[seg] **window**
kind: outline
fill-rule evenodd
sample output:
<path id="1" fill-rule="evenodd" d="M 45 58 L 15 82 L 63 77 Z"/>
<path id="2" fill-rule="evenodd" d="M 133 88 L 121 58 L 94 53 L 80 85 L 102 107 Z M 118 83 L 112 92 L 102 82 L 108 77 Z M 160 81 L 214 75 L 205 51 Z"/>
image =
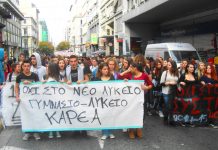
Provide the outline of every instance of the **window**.
<path id="1" fill-rule="evenodd" d="M 199 58 L 196 51 L 174 51 L 176 50 L 172 51 L 174 50 L 170 51 L 170 52 L 174 61 L 175 60 L 179 62 L 180 62 L 184 59 L 192 60 L 190 59 L 194 58 L 195 60 L 199 60 Z"/>
<path id="2" fill-rule="evenodd" d="M 24 30 L 24 35 L 26 36 L 28 32 L 27 33 L 27 28 L 22 29 Z"/>

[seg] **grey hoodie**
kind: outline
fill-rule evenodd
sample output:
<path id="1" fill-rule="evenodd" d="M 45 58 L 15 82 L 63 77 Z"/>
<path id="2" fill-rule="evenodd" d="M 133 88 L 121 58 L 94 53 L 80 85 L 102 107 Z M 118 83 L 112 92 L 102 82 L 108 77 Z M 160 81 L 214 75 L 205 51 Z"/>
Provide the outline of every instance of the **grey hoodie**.
<path id="1" fill-rule="evenodd" d="M 33 53 L 33 55 L 35 55 L 37 63 L 37 67 L 35 68 L 32 66 L 31 65 L 30 71 L 36 73 L 38 75 L 39 79 L 39 81 L 42 81 L 43 80 L 43 76 L 47 75 L 46 74 L 46 67 L 42 66 L 41 59 L 40 55 L 37 53 Z M 37 72 L 34 71 L 36 68 Z"/>

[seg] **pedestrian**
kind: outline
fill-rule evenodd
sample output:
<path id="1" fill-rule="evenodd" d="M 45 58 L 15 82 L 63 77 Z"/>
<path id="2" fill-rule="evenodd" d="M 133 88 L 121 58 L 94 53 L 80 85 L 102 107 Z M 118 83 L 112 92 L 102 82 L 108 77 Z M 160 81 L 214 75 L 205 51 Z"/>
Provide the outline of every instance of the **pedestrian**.
<path id="1" fill-rule="evenodd" d="M 24 61 L 22 65 L 22 73 L 17 76 L 16 81 L 15 87 L 16 101 L 19 102 L 20 102 L 21 98 L 20 100 L 19 87 L 19 85 L 22 81 L 24 85 L 25 84 L 29 84 L 33 82 L 38 82 L 39 80 L 38 75 L 30 71 L 30 64 L 29 60 L 24 60 Z M 27 141 L 31 135 L 30 133 L 26 132 L 25 131 L 23 138 L 23 140 Z M 40 140 L 40 137 L 38 133 L 33 133 L 33 135 L 35 139 L 36 140 Z"/>
<path id="2" fill-rule="evenodd" d="M 107 63 L 101 63 L 99 66 L 97 74 L 95 79 L 93 80 L 96 81 L 104 81 L 115 80 L 114 76 L 113 76 L 109 70 L 109 67 Z M 109 136 L 112 140 L 113 139 L 116 137 L 112 134 L 112 130 L 102 130 L 102 135 L 101 139 L 104 140 L 108 138 Z"/>

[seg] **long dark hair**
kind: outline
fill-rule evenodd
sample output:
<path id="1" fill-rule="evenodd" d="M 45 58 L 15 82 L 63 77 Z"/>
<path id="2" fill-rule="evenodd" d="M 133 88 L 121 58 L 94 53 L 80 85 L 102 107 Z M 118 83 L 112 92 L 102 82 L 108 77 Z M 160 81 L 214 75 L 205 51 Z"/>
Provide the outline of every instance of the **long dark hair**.
<path id="1" fill-rule="evenodd" d="M 179 75 L 176 62 L 172 60 L 167 62 L 170 62 L 172 66 L 171 70 L 169 70 L 170 72 L 173 76 L 177 76 L 178 78 Z"/>
<path id="2" fill-rule="evenodd" d="M 48 66 L 48 73 L 47 78 L 49 78 L 49 77 L 53 78 L 57 81 L 59 81 L 60 77 L 60 70 L 58 64 L 54 63 L 50 63 Z"/>
<path id="3" fill-rule="evenodd" d="M 131 65 L 131 66 L 136 68 L 138 71 L 143 72 L 144 72 L 144 67 L 142 63 L 141 62 L 137 63 L 136 62 L 132 62 Z"/>
<path id="4" fill-rule="evenodd" d="M 195 67 L 192 63 L 188 63 L 185 69 L 185 74 L 189 73 L 188 72 L 188 68 L 190 67 L 191 64 L 194 68 L 194 69 L 193 73 L 192 73 L 195 78 Z"/>
<path id="5" fill-rule="evenodd" d="M 154 71 L 155 76 L 161 76 L 161 75 L 163 68 L 162 62 L 158 59 L 156 59 L 155 62 L 155 73 Z M 158 68 L 158 64 L 161 64 L 161 68 Z"/>
<path id="6" fill-rule="evenodd" d="M 108 67 L 108 76 L 111 76 L 111 73 L 110 73 L 108 64 L 104 62 L 102 62 L 102 64 L 101 62 L 98 68 L 98 70 L 96 76 L 97 78 L 101 78 L 102 76 L 102 71 L 103 67 L 106 67 L 104 66 Z"/>

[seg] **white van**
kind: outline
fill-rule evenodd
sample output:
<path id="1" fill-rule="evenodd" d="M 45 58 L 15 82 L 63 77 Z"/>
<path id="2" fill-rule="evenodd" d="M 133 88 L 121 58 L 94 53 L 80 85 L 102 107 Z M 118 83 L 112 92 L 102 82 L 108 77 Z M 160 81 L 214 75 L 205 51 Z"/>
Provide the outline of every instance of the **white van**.
<path id="1" fill-rule="evenodd" d="M 145 58 L 148 57 L 152 57 L 155 59 L 159 57 L 161 57 L 165 60 L 167 60 L 170 56 L 178 65 L 183 59 L 190 60 L 193 58 L 200 61 L 201 60 L 199 56 L 199 55 L 196 50 L 191 44 L 187 43 L 160 43 L 156 44 L 148 44 L 145 51 Z"/>

